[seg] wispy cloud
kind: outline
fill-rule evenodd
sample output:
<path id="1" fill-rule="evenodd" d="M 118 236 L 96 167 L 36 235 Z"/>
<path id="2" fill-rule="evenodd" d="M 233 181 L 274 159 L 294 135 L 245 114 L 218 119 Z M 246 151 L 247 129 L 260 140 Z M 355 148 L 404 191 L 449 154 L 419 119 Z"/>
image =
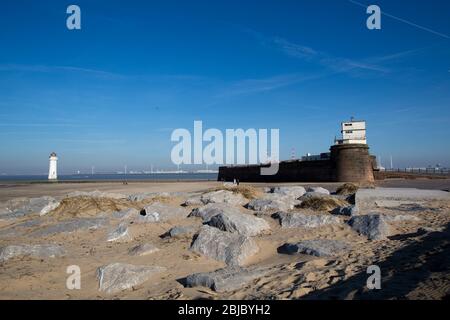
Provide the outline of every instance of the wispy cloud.
<path id="1" fill-rule="evenodd" d="M 295 43 L 281 37 L 269 37 L 253 30 L 244 29 L 246 33 L 251 35 L 258 40 L 261 45 L 278 51 L 288 56 L 318 65 L 323 67 L 330 71 L 338 73 L 347 73 L 351 75 L 358 75 L 357 71 L 364 71 L 385 74 L 392 72 L 390 68 L 386 67 L 385 63 L 393 60 L 397 60 L 416 53 L 426 48 L 412 49 L 388 54 L 383 56 L 369 57 L 358 59 L 336 56 L 326 52 L 301 44 Z"/>
<path id="2" fill-rule="evenodd" d="M 211 80 L 210 78 L 202 75 L 188 74 L 128 74 L 118 73 L 96 69 L 74 66 L 69 66 L 65 65 L 61 66 L 41 65 L 11 64 L 0 64 L 0 72 L 17 72 L 40 73 L 77 73 L 95 76 L 99 77 L 123 79 L 131 79 L 141 81 L 159 81 L 163 83 L 169 81 L 174 81 L 185 82 L 194 81 L 198 82 Z"/>
<path id="3" fill-rule="evenodd" d="M 395 15 L 393 15 L 382 10 L 381 13 L 383 15 L 403 23 L 414 27 L 425 31 L 439 36 L 450 40 L 450 36 L 441 32 L 432 29 L 404 19 Z M 347 0 L 351 3 L 358 6 L 365 8 L 367 8 L 369 5 L 364 4 L 357 1 L 351 0 Z"/>
<path id="4" fill-rule="evenodd" d="M 323 76 L 323 74 L 304 75 L 300 74 L 288 74 L 284 75 L 279 75 L 271 77 L 256 79 L 245 79 L 237 81 L 233 83 L 216 96 L 217 98 L 226 97 L 247 94 L 257 93 L 259 92 L 270 91 L 305 81 L 317 79 Z"/>
<path id="5" fill-rule="evenodd" d="M 337 57 L 322 51 L 303 45 L 294 43 L 279 37 L 275 37 L 271 38 L 265 38 L 264 44 L 270 46 L 275 49 L 280 51 L 286 55 L 320 65 L 334 71 L 342 73 L 350 72 L 354 70 L 366 70 L 384 73 L 388 73 L 390 70 L 385 67 L 376 64 L 366 60 L 358 60 L 342 57 Z"/>
<path id="6" fill-rule="evenodd" d="M 0 67 L 0 72 L 30 72 L 43 73 L 66 72 L 71 72 L 82 73 L 96 76 L 107 77 L 123 77 L 123 75 L 111 72 L 95 69 L 86 68 L 73 66 L 60 66 L 38 65 L 34 65 L 12 64 L 2 64 Z"/>
<path id="7" fill-rule="evenodd" d="M 337 57 L 322 51 L 301 44 L 297 44 L 280 37 L 268 37 L 260 33 L 253 30 L 245 29 L 245 32 L 250 34 L 259 41 L 261 45 L 277 50 L 288 56 L 306 61 L 323 67 L 323 70 L 308 75 L 297 73 L 278 75 L 270 77 L 258 79 L 245 79 L 234 82 L 216 95 L 216 98 L 270 91 L 303 82 L 315 80 L 342 73 L 348 74 L 352 76 L 359 76 L 362 71 L 380 74 L 387 74 L 393 71 L 385 65 L 389 62 L 400 59 L 416 53 L 427 48 L 412 49 L 380 56 L 371 57 L 360 59 L 353 59 L 342 57 Z"/>
<path id="8" fill-rule="evenodd" d="M 126 144 L 128 141 L 124 139 L 75 139 L 55 138 L 49 138 L 44 140 L 47 144 L 49 142 L 69 144 L 82 144 L 86 145 L 90 144 L 106 146 L 110 146 L 114 144 Z M 15 138 L 19 141 L 28 142 L 37 142 L 41 143 L 43 139 L 27 138 Z"/>
<path id="9" fill-rule="evenodd" d="M 346 72 L 355 69 L 361 69 L 382 72 L 384 73 L 390 71 L 383 67 L 367 62 L 354 60 L 352 59 L 337 57 L 331 55 L 303 45 L 296 44 L 282 38 L 277 37 L 272 39 L 273 45 L 287 55 L 313 62 L 338 72 Z"/>
<path id="10" fill-rule="evenodd" d="M 70 123 L 0 123 L 0 127 L 85 127 L 94 126 L 92 125 L 86 124 Z"/>

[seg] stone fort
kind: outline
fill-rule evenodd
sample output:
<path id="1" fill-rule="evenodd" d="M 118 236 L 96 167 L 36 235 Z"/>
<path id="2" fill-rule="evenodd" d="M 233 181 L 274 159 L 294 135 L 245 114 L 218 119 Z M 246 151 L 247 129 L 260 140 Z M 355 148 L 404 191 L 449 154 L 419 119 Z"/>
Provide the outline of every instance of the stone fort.
<path id="1" fill-rule="evenodd" d="M 288 160 L 279 162 L 279 171 L 274 175 L 261 175 L 261 167 L 270 167 L 269 163 L 265 164 L 245 165 L 223 166 L 219 168 L 218 181 L 232 181 L 237 178 L 240 182 L 357 182 L 362 183 L 374 181 L 374 170 L 376 170 L 376 157 L 369 155 L 369 149 L 366 138 L 366 122 L 352 119 L 349 121 L 341 123 L 341 127 L 342 139 L 335 139 L 335 144 L 330 147 L 330 152 L 322 153 L 319 155 L 307 155 L 299 159 Z"/>

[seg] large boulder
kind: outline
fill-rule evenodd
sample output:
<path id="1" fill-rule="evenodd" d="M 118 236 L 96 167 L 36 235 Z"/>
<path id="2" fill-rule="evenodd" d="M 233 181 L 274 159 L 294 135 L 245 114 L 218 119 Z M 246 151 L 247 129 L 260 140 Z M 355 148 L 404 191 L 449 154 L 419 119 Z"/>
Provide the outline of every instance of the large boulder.
<path id="1" fill-rule="evenodd" d="M 202 205 L 204 204 L 201 198 L 201 196 L 194 196 L 185 200 L 185 203 L 184 201 L 183 206 L 193 206 Z"/>
<path id="2" fill-rule="evenodd" d="M 183 208 L 171 206 L 157 202 L 156 202 L 144 207 L 144 208 L 140 213 L 136 220 L 137 223 L 150 223 L 166 221 L 173 219 L 181 218 L 185 218 L 187 215 L 186 211 Z"/>
<path id="3" fill-rule="evenodd" d="M 369 240 L 382 240 L 386 239 L 390 232 L 390 228 L 383 215 L 379 214 L 370 214 L 357 216 L 352 217 L 348 222 L 352 229 L 356 231 L 360 234 L 368 237 Z"/>
<path id="4" fill-rule="evenodd" d="M 321 193 L 322 194 L 330 195 L 330 194 L 329 190 L 326 189 L 322 187 L 308 187 L 307 190 L 307 192 Z"/>
<path id="5" fill-rule="evenodd" d="M 207 223 L 209 225 L 217 228 L 223 231 L 233 232 L 248 236 L 254 236 L 259 234 L 270 229 L 269 225 L 264 219 L 260 218 L 250 215 L 238 212 L 223 212 L 219 214 L 212 217 Z"/>
<path id="6" fill-rule="evenodd" d="M 118 227 L 110 232 L 107 236 L 107 241 L 110 242 L 127 242 L 132 240 L 132 237 L 129 232 L 128 225 L 127 223 L 121 223 Z"/>
<path id="7" fill-rule="evenodd" d="M 306 193 L 306 191 L 304 187 L 300 186 L 281 186 L 279 187 L 275 187 L 271 189 L 271 192 L 274 193 L 288 196 L 292 197 L 296 199 L 300 197 Z"/>
<path id="8" fill-rule="evenodd" d="M 65 256 L 66 252 L 63 247 L 57 245 L 50 244 L 46 245 L 10 245 L 0 248 L 0 262 L 4 262 L 12 258 L 21 256 L 19 257 L 27 256 L 35 258 L 49 258 L 60 257 Z"/>
<path id="9" fill-rule="evenodd" d="M 237 266 L 231 266 L 211 272 L 197 273 L 189 275 L 185 280 L 185 287 L 195 287 L 200 286 L 209 288 L 217 292 L 233 291 L 242 288 L 250 282 L 267 274 L 270 269 L 252 268 L 244 268 Z"/>
<path id="10" fill-rule="evenodd" d="M 148 280 L 153 276 L 166 270 L 164 267 L 154 266 L 144 266 L 121 263 L 113 263 L 97 269 L 97 277 L 99 281 L 99 290 L 108 294 L 118 293 L 119 292 L 141 284 Z"/>
<path id="11" fill-rule="evenodd" d="M 222 213 L 231 212 L 231 213 L 236 212 L 240 212 L 237 208 L 224 203 L 210 203 L 208 204 L 203 206 L 192 210 L 188 217 L 198 217 L 202 218 L 203 222 L 207 222 L 212 217 L 218 214 Z"/>
<path id="12" fill-rule="evenodd" d="M 307 240 L 301 241 L 297 243 L 287 243 L 282 246 L 278 248 L 278 252 L 292 255 L 297 253 L 311 255 L 319 257 L 335 256 L 341 253 L 349 251 L 351 247 L 345 242 L 339 240 L 319 239 L 314 239 L 312 240 Z"/>
<path id="13" fill-rule="evenodd" d="M 290 196 L 274 193 L 276 194 L 270 194 L 270 193 L 259 199 L 253 199 L 248 203 L 247 208 L 257 211 L 286 211 L 294 209 L 295 206 L 301 202 Z"/>
<path id="14" fill-rule="evenodd" d="M 109 220 L 102 218 L 80 218 L 78 219 L 72 219 L 61 222 L 50 226 L 46 226 L 31 233 L 31 236 L 47 236 L 60 233 L 70 233 L 78 231 L 89 230 L 94 230 L 105 227 L 109 225 Z"/>
<path id="15" fill-rule="evenodd" d="M 306 214 L 298 212 L 286 213 L 288 212 L 278 212 L 271 216 L 279 220 L 282 228 L 296 228 L 300 227 L 307 228 L 314 228 L 326 225 L 340 224 L 340 218 L 327 214 Z"/>
<path id="16" fill-rule="evenodd" d="M 133 247 L 128 251 L 129 255 L 136 256 L 143 256 L 151 254 L 156 252 L 160 250 L 160 249 L 155 246 L 154 245 L 149 243 L 144 243 L 146 244 L 140 244 Z"/>
<path id="17" fill-rule="evenodd" d="M 0 220 L 6 220 L 18 218 L 31 214 L 35 214 L 44 215 L 58 207 L 59 203 L 57 200 L 52 197 L 44 196 L 43 197 L 33 198 L 19 198 L 10 200 L 3 204 L 2 205 L 0 211 Z"/>
<path id="18" fill-rule="evenodd" d="M 216 260 L 224 262 L 229 265 L 242 265 L 246 259 L 255 254 L 259 251 L 259 249 L 255 242 L 249 237 L 235 233 L 225 232 L 213 227 L 207 226 L 203 226 L 195 240 L 191 246 L 191 250 Z"/>
<path id="19" fill-rule="evenodd" d="M 226 203 L 232 205 L 238 206 L 246 204 L 249 201 L 239 193 L 235 193 L 231 191 L 227 190 L 220 190 L 216 191 L 210 192 L 204 194 L 200 196 L 201 201 L 205 204 L 212 203 Z"/>

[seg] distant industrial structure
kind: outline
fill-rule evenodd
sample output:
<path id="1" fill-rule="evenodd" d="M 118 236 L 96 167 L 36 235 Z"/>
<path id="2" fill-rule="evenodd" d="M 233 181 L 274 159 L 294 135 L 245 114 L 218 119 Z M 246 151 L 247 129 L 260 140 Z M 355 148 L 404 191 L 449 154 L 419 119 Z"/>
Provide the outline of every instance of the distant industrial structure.
<path id="1" fill-rule="evenodd" d="M 54 181 L 57 180 L 57 164 L 58 158 L 55 152 L 52 152 L 49 157 L 49 169 L 48 180 Z"/>
<path id="2" fill-rule="evenodd" d="M 274 175 L 261 175 L 261 167 L 270 167 L 270 164 L 223 166 L 219 168 L 218 181 L 232 181 L 237 178 L 242 182 L 374 182 L 374 171 L 377 166 L 375 156 L 370 156 L 366 135 L 366 122 L 352 119 L 341 123 L 341 139 L 335 139 L 335 144 L 330 147 L 330 151 L 316 155 L 307 154 L 299 159 L 293 159 L 279 162 L 279 171 Z"/>

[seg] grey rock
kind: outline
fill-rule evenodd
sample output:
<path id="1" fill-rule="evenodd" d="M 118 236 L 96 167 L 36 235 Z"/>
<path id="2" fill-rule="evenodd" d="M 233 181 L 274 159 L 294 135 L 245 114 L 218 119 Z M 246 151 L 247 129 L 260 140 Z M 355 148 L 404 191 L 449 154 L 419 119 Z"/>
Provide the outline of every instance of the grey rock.
<path id="1" fill-rule="evenodd" d="M 191 250 L 213 259 L 224 262 L 229 265 L 242 265 L 246 259 L 255 254 L 259 251 L 259 249 L 255 242 L 251 238 L 235 233 L 225 232 L 213 227 L 204 225 L 191 247 Z"/>
<path id="2" fill-rule="evenodd" d="M 142 210 L 140 216 L 139 215 L 136 219 L 136 222 L 139 223 L 155 223 L 161 221 L 161 218 L 159 213 L 158 211 Z"/>
<path id="3" fill-rule="evenodd" d="M 166 238 L 174 238 L 178 237 L 191 236 L 197 232 L 199 227 L 195 226 L 177 226 L 172 228 L 168 231 L 161 237 Z"/>
<path id="4" fill-rule="evenodd" d="M 326 214 L 305 214 L 298 212 L 289 213 L 283 212 L 278 212 L 271 216 L 280 221 L 282 228 L 296 228 L 300 227 L 307 228 L 314 228 L 326 225 L 340 224 L 340 221 L 338 217 Z"/>
<path id="5" fill-rule="evenodd" d="M 169 197 L 170 195 L 169 193 L 165 192 L 150 192 L 146 193 L 141 193 L 131 194 L 126 198 L 131 201 L 135 201 L 139 202 L 140 201 L 148 200 L 152 199 L 156 197 Z"/>
<path id="6" fill-rule="evenodd" d="M 206 223 L 209 225 L 215 227 L 223 231 L 234 232 L 244 235 L 249 236 L 254 236 L 266 231 L 270 229 L 269 225 L 264 219 L 260 218 L 250 215 L 238 212 L 223 212 L 214 216 Z"/>
<path id="7" fill-rule="evenodd" d="M 255 268 L 244 268 L 236 266 L 230 266 L 228 267 L 211 272 L 198 273 L 190 275 L 185 279 L 185 283 L 186 287 L 195 287 L 200 286 L 209 288 L 217 292 L 224 292 L 237 290 L 243 287 L 252 281 L 266 275 L 269 271 L 269 269 Z"/>
<path id="8" fill-rule="evenodd" d="M 104 218 L 81 218 L 79 219 L 73 219 L 65 221 L 52 225 L 44 227 L 35 231 L 31 233 L 31 236 L 46 236 L 61 233 L 68 233 L 85 230 L 94 230 L 105 227 L 109 225 L 109 221 Z"/>
<path id="9" fill-rule="evenodd" d="M 57 200 L 51 197 L 45 196 L 44 197 L 34 198 L 22 198 L 14 199 L 10 200 L 3 204 L 0 214 L 0 220 L 6 220 L 19 218 L 31 214 L 36 214 L 43 215 L 49 212 L 54 209 L 60 204 Z"/>
<path id="10" fill-rule="evenodd" d="M 228 204 L 237 206 L 242 205 L 248 202 L 248 200 L 240 194 L 238 193 L 233 193 L 232 191 L 224 190 L 220 190 L 216 191 L 210 192 L 204 194 L 200 196 L 201 201 L 205 204 L 212 203 L 226 203 Z"/>
<path id="11" fill-rule="evenodd" d="M 301 186 L 282 186 L 278 187 L 271 188 L 271 192 L 274 193 L 288 196 L 292 197 L 296 199 L 304 195 L 306 192 L 305 188 Z"/>
<path id="12" fill-rule="evenodd" d="M 370 214 L 357 216 L 352 217 L 348 222 L 351 227 L 360 234 L 367 236 L 369 240 L 381 240 L 386 239 L 390 231 L 389 226 L 383 216 L 379 214 Z"/>
<path id="13" fill-rule="evenodd" d="M 348 251 L 352 248 L 345 242 L 337 240 L 321 239 L 315 239 L 311 240 L 307 240 L 301 241 L 297 243 L 286 243 L 277 250 L 281 253 L 290 254 L 298 254 L 296 253 L 311 255 L 321 257 L 335 256 Z"/>
<path id="14" fill-rule="evenodd" d="M 8 245 L 0 249 L 0 261 L 4 262 L 12 258 L 17 257 L 27 256 L 35 258 L 48 258 L 61 257 L 65 255 L 66 251 L 62 247 L 55 245 Z"/>
<path id="15" fill-rule="evenodd" d="M 131 248 L 129 251 L 129 254 L 133 256 L 143 256 L 151 254 L 156 252 L 159 251 L 159 248 L 158 248 L 152 244 L 147 243 L 145 244 L 140 244 Z"/>
<path id="16" fill-rule="evenodd" d="M 182 208 L 178 207 L 174 207 L 157 202 L 156 202 L 146 206 L 145 206 L 136 220 L 137 223 L 150 223 L 166 221 L 173 219 L 181 218 L 185 218 L 187 215 L 186 211 Z"/>
<path id="17" fill-rule="evenodd" d="M 295 198 L 288 196 L 276 194 L 267 194 L 264 198 L 260 199 L 253 199 L 248 203 L 247 208 L 252 210 L 259 211 L 285 211 L 292 210 L 296 205 L 300 203 L 299 201 L 295 200 Z"/>
<path id="18" fill-rule="evenodd" d="M 56 209 L 60 204 L 60 202 L 58 201 L 52 201 L 50 202 L 40 210 L 39 215 L 42 216 L 47 214 Z"/>
<path id="19" fill-rule="evenodd" d="M 331 211 L 331 214 L 337 215 L 348 216 L 353 216 L 358 215 L 359 210 L 358 209 L 355 205 L 351 205 L 351 206 L 338 207 Z"/>
<path id="20" fill-rule="evenodd" d="M 139 216 L 139 212 L 137 209 L 133 208 L 130 208 L 122 210 L 113 212 L 112 215 L 113 218 L 120 219 L 122 220 L 132 218 L 136 218 Z"/>
<path id="21" fill-rule="evenodd" d="M 114 294 L 141 284 L 147 281 L 153 276 L 166 270 L 164 267 L 154 266 L 148 266 L 134 265 L 122 263 L 113 263 L 97 269 L 97 277 L 99 281 L 99 290 L 108 294 Z"/>
<path id="22" fill-rule="evenodd" d="M 319 198 L 324 199 L 335 198 L 339 198 L 338 196 L 334 195 L 327 194 L 318 192 L 307 192 L 298 199 L 302 201 L 311 198 Z"/>
<path id="23" fill-rule="evenodd" d="M 207 222 L 212 217 L 218 214 L 223 213 L 232 212 L 230 213 L 236 212 L 240 212 L 237 208 L 224 203 L 211 203 L 201 207 L 193 209 L 189 215 L 189 217 L 198 217 L 202 218 L 203 222 Z"/>
<path id="24" fill-rule="evenodd" d="M 130 234 L 129 235 L 129 231 L 127 223 L 121 223 L 116 229 L 111 231 L 107 236 L 107 241 L 110 242 L 127 242 L 132 240 L 132 238 Z"/>
<path id="25" fill-rule="evenodd" d="M 191 197 L 186 200 L 185 201 L 183 204 L 185 206 L 191 206 L 202 205 L 204 204 L 201 199 L 201 196 L 193 196 L 195 197 Z"/>
<path id="26" fill-rule="evenodd" d="M 329 190 L 326 189 L 322 187 L 308 187 L 307 190 L 307 192 L 321 193 L 322 194 L 330 195 L 330 194 Z"/>

